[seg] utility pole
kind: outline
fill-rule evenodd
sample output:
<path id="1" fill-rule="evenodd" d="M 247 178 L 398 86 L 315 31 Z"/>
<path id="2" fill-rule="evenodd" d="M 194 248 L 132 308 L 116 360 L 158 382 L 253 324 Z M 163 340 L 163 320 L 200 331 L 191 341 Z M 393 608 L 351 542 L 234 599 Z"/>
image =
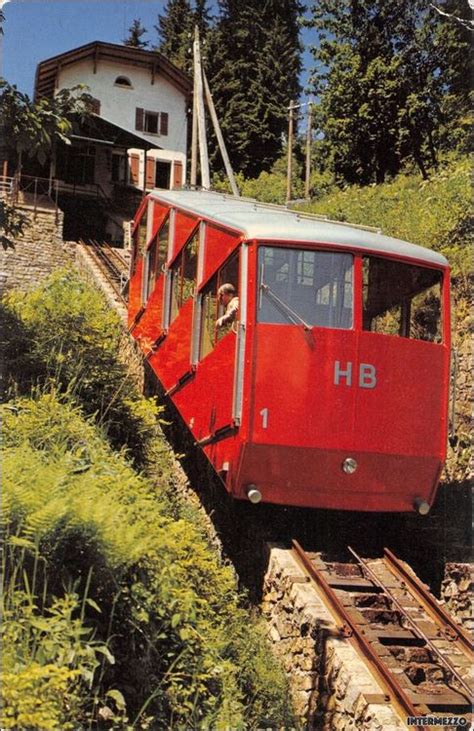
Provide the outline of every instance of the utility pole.
<path id="1" fill-rule="evenodd" d="M 288 203 L 291 199 L 292 189 L 292 157 L 293 137 L 294 115 L 293 117 L 294 105 L 292 100 L 289 107 L 289 117 L 288 140 L 288 154 L 287 177 L 287 193 L 286 198 Z"/>
<path id="2" fill-rule="evenodd" d="M 203 75 L 204 87 L 208 108 L 210 113 L 218 143 L 232 191 L 234 196 L 239 197 L 240 194 L 237 186 L 222 134 L 213 101 L 212 96 L 204 69 L 202 73 Z"/>
<path id="3" fill-rule="evenodd" d="M 305 187 L 305 198 L 308 199 L 310 198 L 310 188 L 311 166 L 311 153 L 312 131 L 312 107 L 310 102 L 308 108 L 307 124 L 306 147 L 306 164 Z"/>
<path id="4" fill-rule="evenodd" d="M 190 185 L 195 188 L 197 184 L 197 153 L 198 139 L 197 106 L 197 77 L 194 73 L 193 99 L 192 122 L 191 158 Z"/>
<path id="5" fill-rule="evenodd" d="M 194 68 L 197 104 L 198 131 L 201 174 L 201 183 L 203 188 L 208 190 L 210 187 L 210 178 L 208 152 L 207 145 L 205 123 L 205 115 L 203 93 L 203 83 L 201 61 L 200 53 L 199 32 L 198 27 L 195 25 L 195 36 L 193 48 L 194 52 Z"/>

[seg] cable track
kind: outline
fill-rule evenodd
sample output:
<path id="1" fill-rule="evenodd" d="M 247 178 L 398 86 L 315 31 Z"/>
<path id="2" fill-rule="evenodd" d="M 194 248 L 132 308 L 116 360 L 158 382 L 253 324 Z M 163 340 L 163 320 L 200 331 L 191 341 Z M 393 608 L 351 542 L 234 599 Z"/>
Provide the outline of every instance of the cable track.
<path id="1" fill-rule="evenodd" d="M 409 717 L 417 717 L 417 728 L 432 728 L 435 720 L 458 717 L 458 726 L 471 727 L 472 717 L 470 675 L 474 660 L 471 639 L 465 631 L 455 623 L 415 575 L 386 548 L 382 559 L 363 559 L 349 546 L 353 561 L 346 563 L 324 561 L 320 554 L 306 553 L 297 541 L 293 541 L 292 550 L 296 559 L 310 580 L 315 583 L 322 593 L 336 622 L 340 636 L 346 638 L 362 656 L 381 686 L 383 693 L 405 723 Z M 444 723 L 444 728 L 456 728 L 455 724 Z M 423 715 L 428 717 L 426 724 L 421 723 Z"/>
<path id="2" fill-rule="evenodd" d="M 86 247 L 90 256 L 98 267 L 118 298 L 126 305 L 127 299 L 125 293 L 129 277 L 129 265 L 125 258 L 116 249 L 112 247 L 106 242 L 100 242 L 93 240 L 79 242 Z"/>

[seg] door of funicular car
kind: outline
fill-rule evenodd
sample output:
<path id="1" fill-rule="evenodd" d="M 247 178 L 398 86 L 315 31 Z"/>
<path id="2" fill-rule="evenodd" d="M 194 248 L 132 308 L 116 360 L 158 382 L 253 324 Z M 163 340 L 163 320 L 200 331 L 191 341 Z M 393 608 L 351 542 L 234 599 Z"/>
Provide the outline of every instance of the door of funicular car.
<path id="1" fill-rule="evenodd" d="M 253 343 L 252 408 L 249 436 L 240 461 L 239 488 L 245 493 L 246 485 L 255 484 L 267 502 L 356 510 L 412 510 L 415 499 L 429 500 L 439 475 L 445 431 L 446 397 L 438 397 L 448 373 L 448 344 L 442 344 L 440 305 L 441 271 L 375 257 L 364 257 L 355 252 L 290 244 L 261 244 L 257 247 L 255 322 Z"/>

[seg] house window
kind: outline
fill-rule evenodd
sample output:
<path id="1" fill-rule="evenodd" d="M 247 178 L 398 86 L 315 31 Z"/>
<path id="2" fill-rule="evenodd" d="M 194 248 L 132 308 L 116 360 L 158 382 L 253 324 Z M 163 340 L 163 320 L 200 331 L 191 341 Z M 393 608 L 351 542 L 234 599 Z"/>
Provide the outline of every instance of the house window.
<path id="1" fill-rule="evenodd" d="M 145 111 L 144 120 L 144 131 L 154 134 L 158 134 L 159 113 L 149 112 Z"/>
<path id="2" fill-rule="evenodd" d="M 168 113 L 145 110 L 141 108 L 136 108 L 136 122 L 135 126 L 136 130 L 145 132 L 151 134 L 158 134 L 162 136 L 168 136 Z"/>
<path id="3" fill-rule="evenodd" d="M 154 289 L 156 281 L 160 273 L 161 268 L 165 265 L 167 257 L 169 233 L 169 217 L 157 232 L 147 250 L 143 278 L 144 287 L 143 292 L 143 302 L 146 303 Z"/>
<path id="4" fill-rule="evenodd" d="M 132 88 L 132 84 L 129 78 L 125 76 L 118 76 L 115 80 L 115 85 L 124 87 L 128 88 Z"/>
<path id="5" fill-rule="evenodd" d="M 126 183 L 127 159 L 125 155 L 120 153 L 112 153 L 112 181 L 115 183 Z"/>
<path id="6" fill-rule="evenodd" d="M 68 147 L 61 150 L 58 156 L 57 173 L 57 177 L 67 183 L 78 185 L 92 184 L 95 180 L 95 156 L 96 150 L 93 145 L 79 145 L 73 144 Z"/>

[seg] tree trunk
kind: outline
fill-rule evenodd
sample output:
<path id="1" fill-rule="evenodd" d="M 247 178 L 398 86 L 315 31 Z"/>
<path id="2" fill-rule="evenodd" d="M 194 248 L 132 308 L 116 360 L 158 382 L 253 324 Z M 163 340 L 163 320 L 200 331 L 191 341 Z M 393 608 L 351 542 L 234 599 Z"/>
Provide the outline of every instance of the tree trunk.
<path id="1" fill-rule="evenodd" d="M 415 161 L 419 168 L 422 176 L 423 180 L 427 180 L 429 176 L 428 175 L 423 159 L 418 141 L 415 139 L 415 135 L 412 128 L 410 128 L 410 136 L 412 144 L 413 154 Z"/>
<path id="2" fill-rule="evenodd" d="M 431 129 L 428 133 L 428 141 L 431 160 L 433 166 L 436 171 L 438 170 L 438 162 L 437 158 L 436 151 L 433 139 L 432 131 Z"/>
<path id="3" fill-rule="evenodd" d="M 49 197 L 52 197 L 53 178 L 55 177 L 56 165 L 56 141 L 53 142 L 51 153 L 50 166 L 49 172 L 48 193 Z"/>

